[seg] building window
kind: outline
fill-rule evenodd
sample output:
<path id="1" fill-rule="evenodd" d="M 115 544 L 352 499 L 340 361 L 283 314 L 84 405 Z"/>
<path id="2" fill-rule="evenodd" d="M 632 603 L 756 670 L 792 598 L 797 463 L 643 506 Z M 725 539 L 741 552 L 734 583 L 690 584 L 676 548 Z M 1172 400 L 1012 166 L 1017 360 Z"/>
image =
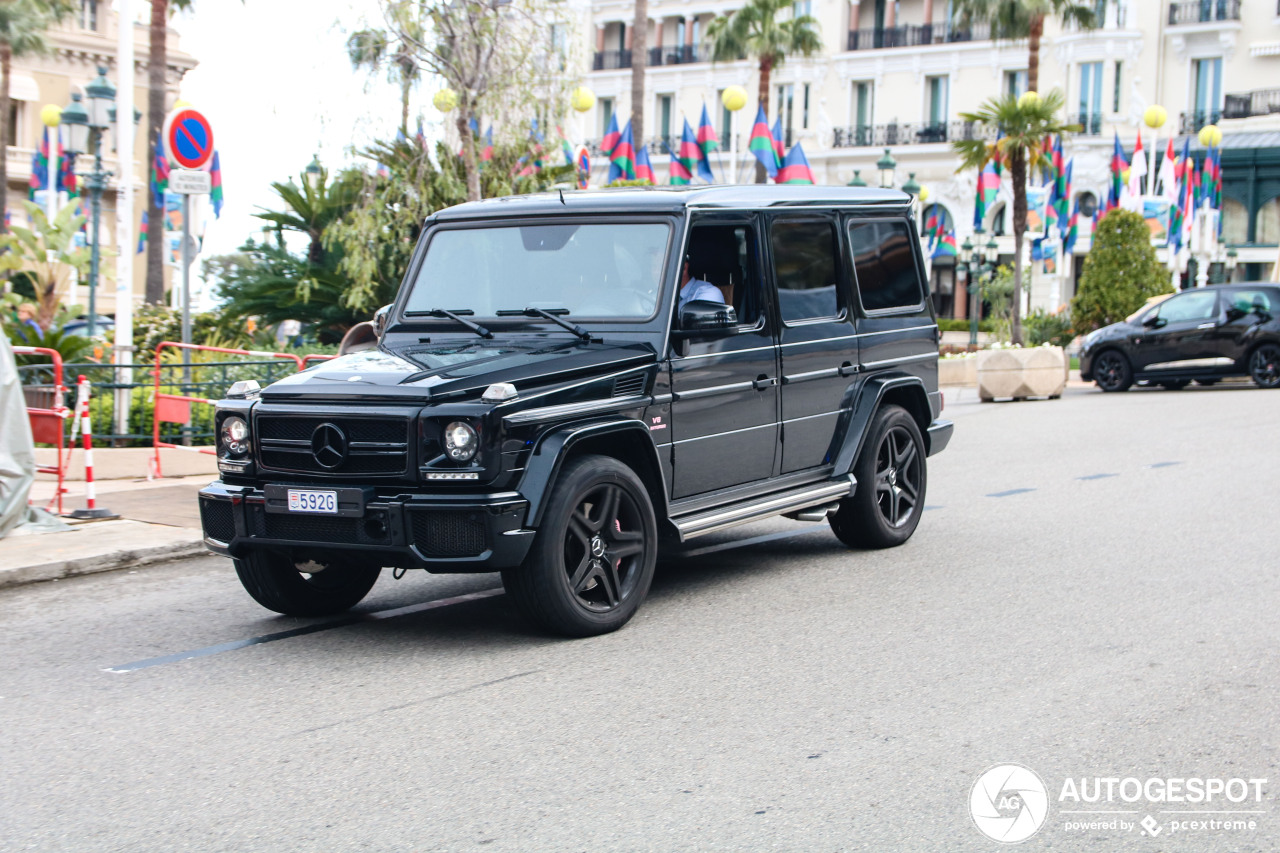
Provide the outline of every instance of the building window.
<path id="1" fill-rule="evenodd" d="M 1025 68 L 1020 70 L 1009 70 L 1004 72 L 1004 90 L 1005 94 L 1014 96 L 1015 98 L 1020 96 L 1027 91 L 1028 85 L 1028 72 Z"/>
<path id="2" fill-rule="evenodd" d="M 717 89 L 717 101 L 721 106 L 718 132 L 723 146 L 727 147 L 730 143 L 731 113 L 723 104 L 724 89 Z"/>
<path id="3" fill-rule="evenodd" d="M 672 94 L 659 94 L 657 98 L 657 110 L 659 121 L 659 136 L 669 144 L 672 134 L 673 104 L 674 98 Z M 641 144 L 638 139 L 635 144 Z"/>
<path id="4" fill-rule="evenodd" d="M 1080 215 L 1091 219 L 1097 211 L 1098 205 L 1097 197 L 1091 192 L 1086 191 L 1080 194 L 1077 198 L 1077 202 Z"/>
<path id="5" fill-rule="evenodd" d="M 945 76 L 926 77 L 927 109 L 927 123 L 932 127 L 937 127 L 945 124 L 948 117 L 949 77 Z"/>
<path id="6" fill-rule="evenodd" d="M 793 3 L 793 18 L 799 18 L 805 16 L 811 16 L 812 12 L 812 0 L 799 0 Z"/>
<path id="7" fill-rule="evenodd" d="M 1222 241 L 1228 245 L 1240 245 L 1248 242 L 1248 232 L 1249 218 L 1246 206 L 1238 200 L 1224 196 L 1222 203 Z"/>
<path id="8" fill-rule="evenodd" d="M 802 120 L 802 129 L 808 129 L 810 125 L 810 84 L 806 83 L 803 87 Z"/>
<path id="9" fill-rule="evenodd" d="M 1121 98 L 1123 73 L 1123 65 L 1122 61 L 1117 60 L 1114 64 L 1113 99 L 1112 113 L 1119 113 L 1121 108 Z"/>
<path id="10" fill-rule="evenodd" d="M 1274 197 L 1266 202 L 1259 208 L 1255 221 L 1255 234 L 1253 242 L 1257 244 L 1270 245 L 1275 245 L 1280 242 L 1280 197 Z"/>
<path id="11" fill-rule="evenodd" d="M 853 133 L 854 137 L 852 144 L 860 146 L 871 146 L 874 120 L 874 86 L 872 82 L 866 81 L 852 83 L 852 97 L 851 114 L 853 118 Z"/>
<path id="12" fill-rule="evenodd" d="M 87 30 L 97 31 L 98 27 L 98 0 L 81 0 L 79 18 L 79 23 L 81 28 Z"/>
<path id="13" fill-rule="evenodd" d="M 8 121 L 7 138 L 4 143 L 11 147 L 17 147 L 19 136 L 19 124 L 23 111 L 24 102 L 13 98 L 10 102 Z"/>
<path id="14" fill-rule="evenodd" d="M 1195 122 L 1197 129 L 1204 124 L 1215 123 L 1221 119 L 1222 89 L 1221 79 L 1222 73 L 1222 57 L 1193 60 L 1194 87 L 1193 98 Z"/>
<path id="15" fill-rule="evenodd" d="M 686 24 L 684 19 L 677 19 L 675 30 L 675 38 L 674 45 L 678 47 L 685 43 L 685 36 Z"/>
<path id="16" fill-rule="evenodd" d="M 611 120 L 614 114 L 614 99 L 611 97 L 603 97 L 598 99 L 600 118 L 600 132 L 601 138 L 607 132 Z"/>
<path id="17" fill-rule="evenodd" d="M 1080 88 L 1078 121 L 1086 133 L 1097 133 L 1101 130 L 1093 130 L 1095 126 L 1100 127 L 1101 119 L 1102 75 L 1102 62 L 1080 64 Z"/>
<path id="18" fill-rule="evenodd" d="M 618 23 L 618 39 L 617 48 L 619 51 L 623 51 L 627 50 L 627 41 L 626 37 L 627 33 L 627 25 L 624 23 Z"/>
<path id="19" fill-rule="evenodd" d="M 784 145 L 790 146 L 792 137 L 794 102 L 794 84 L 786 84 L 777 86 L 777 101 L 774 115 L 781 118 L 781 122 Z"/>

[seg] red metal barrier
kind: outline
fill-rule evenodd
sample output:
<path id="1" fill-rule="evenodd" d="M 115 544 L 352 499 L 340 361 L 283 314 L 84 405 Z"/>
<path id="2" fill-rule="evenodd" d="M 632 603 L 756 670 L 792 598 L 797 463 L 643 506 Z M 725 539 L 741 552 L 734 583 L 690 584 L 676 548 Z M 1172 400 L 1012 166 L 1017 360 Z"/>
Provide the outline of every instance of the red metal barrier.
<path id="1" fill-rule="evenodd" d="M 328 359 L 334 356 L 302 356 L 286 353 L 237 349 L 171 342 L 166 341 L 159 344 L 155 351 L 155 391 L 153 429 L 153 442 L 155 453 L 151 475 L 157 477 L 162 476 L 160 448 L 174 448 L 215 455 L 217 439 L 215 435 L 215 448 L 192 448 L 160 441 L 160 426 L 161 422 L 184 424 L 189 424 L 191 420 L 191 407 L 192 403 L 215 404 L 215 400 L 199 397 L 165 393 L 161 392 L 161 353 L 164 348 L 193 351 L 198 351 L 289 360 L 294 362 L 298 371 L 303 370 L 307 361 Z"/>
<path id="2" fill-rule="evenodd" d="M 59 516 L 63 513 L 62 498 L 66 490 L 64 483 L 70 459 L 70 447 L 64 457 L 64 443 L 65 421 L 72 414 L 65 404 L 66 387 L 63 382 L 63 366 L 61 356 L 57 350 L 42 347 L 14 346 L 11 351 L 20 355 L 45 355 L 50 357 L 54 370 L 54 395 L 53 406 L 49 408 L 27 407 L 34 442 L 55 445 L 57 466 L 38 466 L 35 470 L 39 473 L 55 474 L 57 478 L 57 489 L 46 508 L 56 505 Z"/>
<path id="3" fill-rule="evenodd" d="M 331 360 L 338 357 L 336 355 L 324 354 L 313 354 L 302 357 L 301 364 L 301 369 L 305 369 L 309 367 L 309 362 L 315 362 Z"/>

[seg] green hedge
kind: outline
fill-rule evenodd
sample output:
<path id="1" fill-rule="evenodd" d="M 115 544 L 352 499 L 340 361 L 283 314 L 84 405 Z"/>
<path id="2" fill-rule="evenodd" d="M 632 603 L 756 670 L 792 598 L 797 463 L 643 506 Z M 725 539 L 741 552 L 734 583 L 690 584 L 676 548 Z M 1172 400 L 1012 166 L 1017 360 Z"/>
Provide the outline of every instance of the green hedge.
<path id="1" fill-rule="evenodd" d="M 946 332 L 968 332 L 970 329 L 970 320 L 966 319 L 955 319 L 941 318 L 936 321 L 941 331 Z M 979 331 L 989 333 L 993 332 L 993 323 L 989 320 L 980 320 L 978 324 Z"/>

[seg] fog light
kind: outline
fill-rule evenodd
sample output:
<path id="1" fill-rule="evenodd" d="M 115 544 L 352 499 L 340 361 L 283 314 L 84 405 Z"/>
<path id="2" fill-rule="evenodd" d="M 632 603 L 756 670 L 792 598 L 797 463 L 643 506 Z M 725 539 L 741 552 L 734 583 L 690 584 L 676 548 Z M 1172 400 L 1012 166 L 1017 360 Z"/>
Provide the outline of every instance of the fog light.
<path id="1" fill-rule="evenodd" d="M 478 437 L 475 429 L 465 422 L 450 422 L 445 428 L 444 434 L 446 455 L 452 460 L 458 462 L 466 462 L 471 460 L 476 454 L 478 447 Z"/>

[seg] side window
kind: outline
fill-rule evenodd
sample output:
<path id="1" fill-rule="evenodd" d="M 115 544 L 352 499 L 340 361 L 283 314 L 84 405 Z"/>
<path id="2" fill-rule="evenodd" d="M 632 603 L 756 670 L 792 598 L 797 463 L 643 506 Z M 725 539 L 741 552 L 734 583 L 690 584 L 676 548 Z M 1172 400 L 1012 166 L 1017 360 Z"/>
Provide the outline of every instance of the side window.
<path id="1" fill-rule="evenodd" d="M 685 257 L 688 267 L 682 269 L 681 282 L 682 299 L 691 281 L 709 283 L 718 290 L 722 301 L 734 307 L 740 325 L 754 326 L 763 315 L 763 295 L 755 261 L 757 256 L 754 228 L 746 224 L 705 224 L 692 227 Z M 708 298 L 705 291 L 696 298 Z M 684 276 L 684 269 L 688 271 L 688 280 Z"/>
<path id="2" fill-rule="evenodd" d="M 838 254 L 835 226 L 827 221 L 783 221 L 774 221 L 770 230 L 775 280 L 782 319 L 786 322 L 837 317 L 840 313 L 838 290 Z"/>
<path id="3" fill-rule="evenodd" d="M 861 221 L 849 225 L 850 244 L 853 255 L 858 288 L 863 308 L 867 311 L 916 308 L 922 304 L 923 295 L 907 223 L 898 221 Z"/>
<path id="4" fill-rule="evenodd" d="M 1272 300 L 1266 292 L 1261 290 L 1240 290 L 1229 295 L 1232 307 L 1247 314 L 1252 313 L 1272 313 Z"/>
<path id="5" fill-rule="evenodd" d="M 1212 319 L 1215 314 L 1217 295 L 1212 292 L 1192 292 L 1169 298 L 1158 306 L 1159 317 L 1169 323 L 1177 323 L 1201 321 Z"/>

